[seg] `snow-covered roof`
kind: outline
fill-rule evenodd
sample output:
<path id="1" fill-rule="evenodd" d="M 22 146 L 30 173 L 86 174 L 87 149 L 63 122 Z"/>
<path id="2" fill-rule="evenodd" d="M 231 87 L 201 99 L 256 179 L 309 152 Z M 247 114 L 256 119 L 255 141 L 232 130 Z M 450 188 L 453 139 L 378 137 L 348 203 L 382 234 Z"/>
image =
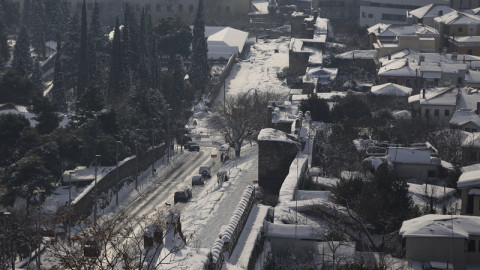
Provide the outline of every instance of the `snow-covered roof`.
<path id="1" fill-rule="evenodd" d="M 467 14 L 478 15 L 480 12 L 480 7 L 478 8 L 463 10 L 462 12 L 466 13 Z"/>
<path id="2" fill-rule="evenodd" d="M 36 116 L 35 114 L 28 112 L 27 107 L 20 105 L 16 105 L 12 103 L 8 103 L 6 104 L 0 104 L 0 115 L 3 114 L 12 114 L 23 115 L 30 122 L 30 126 L 35 127 L 38 123 L 39 122 L 35 120 Z"/>
<path id="3" fill-rule="evenodd" d="M 453 188 L 449 188 L 442 186 L 433 185 L 425 184 L 420 184 L 408 183 L 408 192 L 417 196 L 430 196 L 438 200 L 442 200 L 446 197 L 453 195 L 456 191 L 457 190 Z"/>
<path id="4" fill-rule="evenodd" d="M 480 147 L 480 132 L 474 132 L 472 133 L 468 133 L 467 137 L 462 141 L 461 146 L 464 147 L 472 147 L 476 148 Z"/>
<path id="5" fill-rule="evenodd" d="M 377 95 L 381 95 L 402 96 L 408 96 L 412 93 L 412 88 L 392 83 L 385 83 L 387 84 L 377 85 L 372 87 L 371 89 L 371 93 Z"/>
<path id="6" fill-rule="evenodd" d="M 411 117 L 411 112 L 407 110 L 402 110 L 400 111 L 394 111 L 392 114 L 392 116 L 396 119 L 410 119 Z"/>
<path id="7" fill-rule="evenodd" d="M 333 68 L 313 67 L 308 67 L 306 71 L 306 73 L 303 77 L 303 82 L 307 82 L 311 79 L 313 78 L 317 78 L 322 82 L 329 82 L 334 81 L 337 75 L 338 70 L 337 68 Z"/>
<path id="8" fill-rule="evenodd" d="M 469 71 L 469 72 L 465 74 L 465 83 L 468 84 L 479 84 L 480 82 L 480 71 L 470 70 Z"/>
<path id="9" fill-rule="evenodd" d="M 425 90 L 425 98 L 423 98 L 423 93 L 421 92 L 418 97 L 421 105 L 432 105 L 455 106 L 456 104 L 457 91 L 454 91 L 455 87 L 438 87 L 436 88 L 430 88 Z M 410 103 L 410 97 L 409 100 Z"/>
<path id="10" fill-rule="evenodd" d="M 418 63 L 410 61 L 407 59 L 399 59 L 382 66 L 378 71 L 378 75 L 383 76 L 393 76 L 410 77 L 414 77 L 419 75 L 418 71 L 419 69 Z"/>
<path id="11" fill-rule="evenodd" d="M 431 155 L 431 150 L 422 150 L 409 148 L 395 147 L 389 147 L 387 151 L 387 158 L 389 162 L 396 163 L 422 164 L 432 164 L 433 162 Z"/>
<path id="12" fill-rule="evenodd" d="M 421 18 L 428 17 L 437 17 L 440 10 L 443 14 L 447 14 L 453 11 L 455 11 L 456 10 L 446 5 L 430 4 L 416 9 L 409 12 L 411 15 L 421 19 Z"/>
<path id="13" fill-rule="evenodd" d="M 467 166 L 461 167 L 461 172 L 466 172 L 479 170 L 480 172 L 480 163 L 476 163 L 478 164 L 474 164 Z"/>
<path id="14" fill-rule="evenodd" d="M 272 141 L 283 142 L 287 143 L 296 144 L 297 142 L 293 137 L 289 136 L 286 135 L 288 134 L 284 132 L 276 129 L 270 128 L 266 128 L 261 130 L 258 136 L 258 141 Z"/>
<path id="15" fill-rule="evenodd" d="M 480 170 L 473 170 L 475 171 L 470 171 L 462 173 L 458 180 L 457 184 L 457 188 L 465 188 L 477 186 L 480 186 Z"/>
<path id="16" fill-rule="evenodd" d="M 340 54 L 336 55 L 335 57 L 339 59 L 364 59 L 371 60 L 375 59 L 376 54 L 376 50 L 352 50 L 354 51 L 350 51 Z"/>
<path id="17" fill-rule="evenodd" d="M 476 43 L 480 42 L 480 36 L 457 36 L 459 37 L 455 37 L 455 43 L 461 44 L 468 43 Z"/>
<path id="18" fill-rule="evenodd" d="M 252 3 L 252 4 L 259 12 L 259 14 L 268 14 L 268 8 L 269 2 L 267 1 L 261 1 L 253 0 Z"/>
<path id="19" fill-rule="evenodd" d="M 467 24 L 469 25 L 476 24 L 480 24 L 480 18 L 474 15 L 463 13 L 458 11 L 454 11 L 435 18 L 433 19 L 437 22 L 442 23 L 449 25 L 463 25 Z"/>
<path id="20" fill-rule="evenodd" d="M 283 224 L 279 224 L 266 222 L 266 226 L 267 228 L 266 233 L 267 237 L 272 238 L 277 238 L 309 240 L 315 240 L 320 241 L 324 239 L 323 235 L 326 229 L 319 227 L 314 229 L 312 226 L 308 225 Z"/>
<path id="21" fill-rule="evenodd" d="M 449 123 L 450 125 L 457 126 L 462 126 L 468 123 L 478 126 L 476 127 L 480 127 L 480 116 L 473 111 L 467 110 L 456 110 Z"/>
<path id="22" fill-rule="evenodd" d="M 399 36 L 414 36 L 419 35 L 423 36 L 427 35 L 437 35 L 439 34 L 437 30 L 427 25 L 415 24 L 408 25 L 404 24 L 395 25 L 379 23 L 371 27 L 367 30 L 369 34 L 373 34 L 378 37 L 388 37 L 395 38 Z"/>
<path id="23" fill-rule="evenodd" d="M 403 223 L 399 233 L 403 237 L 437 237 L 460 238 L 468 239 L 469 235 L 480 235 L 480 217 L 460 215 L 435 215 L 431 214 L 427 215 L 405 221 Z"/>
<path id="24" fill-rule="evenodd" d="M 229 57 L 233 52 L 233 54 L 242 52 L 245 43 L 248 37 L 248 33 L 243 31 L 228 27 L 224 27 L 224 28 L 208 36 L 207 40 L 208 46 L 208 50 L 209 58 Z"/>

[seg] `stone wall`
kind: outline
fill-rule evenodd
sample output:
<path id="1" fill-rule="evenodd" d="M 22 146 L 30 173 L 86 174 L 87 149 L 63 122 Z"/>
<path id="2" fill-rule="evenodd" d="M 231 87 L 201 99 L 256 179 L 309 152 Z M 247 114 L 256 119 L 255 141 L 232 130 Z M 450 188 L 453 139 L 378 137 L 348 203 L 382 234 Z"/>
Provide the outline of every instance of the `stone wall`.
<path id="1" fill-rule="evenodd" d="M 73 203 L 73 214 L 78 217 L 91 215 L 94 203 L 94 194 L 95 188 L 93 188 L 95 182 L 92 182 L 87 188 L 92 188 L 87 193 Z M 138 166 L 139 171 L 145 171 L 152 163 L 152 151 L 155 151 L 154 155 L 157 160 L 164 156 L 166 148 L 163 143 L 154 149 L 140 154 L 139 153 Z M 110 189 L 114 189 L 116 182 L 116 169 L 113 169 L 101 179 L 97 179 L 97 195 L 99 196 L 103 193 L 108 193 Z M 118 168 L 119 172 L 119 182 L 122 182 L 122 180 L 130 177 L 135 177 L 137 167 L 136 158 L 132 158 L 124 163 Z"/>
<path id="2" fill-rule="evenodd" d="M 288 174 L 290 165 L 297 154 L 297 145 L 292 143 L 277 141 L 267 141 L 263 140 L 258 142 L 259 151 L 258 164 L 258 184 L 264 189 L 266 193 L 278 195 L 283 182 L 285 178 Z"/>

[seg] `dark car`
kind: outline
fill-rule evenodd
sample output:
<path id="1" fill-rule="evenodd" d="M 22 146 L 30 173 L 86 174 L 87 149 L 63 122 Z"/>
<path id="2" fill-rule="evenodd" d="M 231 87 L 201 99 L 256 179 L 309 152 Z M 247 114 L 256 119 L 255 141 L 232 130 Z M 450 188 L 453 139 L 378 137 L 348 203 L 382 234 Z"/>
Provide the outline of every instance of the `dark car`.
<path id="1" fill-rule="evenodd" d="M 197 153 L 200 149 L 200 146 L 196 143 L 188 142 L 190 143 L 185 144 L 185 149 L 191 151 L 197 151 Z"/>
<path id="2" fill-rule="evenodd" d="M 181 202 L 186 202 L 192 197 L 192 193 L 190 188 L 185 188 L 184 190 L 175 192 L 174 195 L 174 203 Z"/>

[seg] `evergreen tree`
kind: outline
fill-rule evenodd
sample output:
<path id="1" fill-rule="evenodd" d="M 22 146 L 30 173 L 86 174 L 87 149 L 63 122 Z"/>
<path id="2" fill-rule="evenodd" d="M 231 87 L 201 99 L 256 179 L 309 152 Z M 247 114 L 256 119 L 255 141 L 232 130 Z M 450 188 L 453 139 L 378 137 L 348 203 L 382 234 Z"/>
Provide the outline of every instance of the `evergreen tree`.
<path id="1" fill-rule="evenodd" d="M 205 26 L 203 10 L 203 0 L 200 0 L 193 28 L 192 51 L 192 60 L 189 75 L 191 81 L 194 87 L 200 90 L 203 95 L 206 85 L 208 82 L 210 75 L 210 68 L 208 64 L 208 50 L 207 41 L 205 37 Z"/>
<path id="2" fill-rule="evenodd" d="M 64 73 L 64 86 L 66 90 L 68 90 L 75 87 L 77 82 L 78 66 L 78 60 L 80 44 L 80 40 L 78 20 L 78 15 L 74 14 L 70 19 L 68 25 L 68 29 L 66 34 L 64 43 L 63 48 L 63 57 L 62 61 Z"/>
<path id="3" fill-rule="evenodd" d="M 103 73 L 104 63 L 106 56 L 105 47 L 106 49 L 106 42 L 102 30 L 101 31 L 99 7 L 96 1 L 94 5 L 91 17 L 90 27 L 88 35 L 88 57 L 89 61 L 88 65 L 89 69 L 89 82 L 95 75 L 102 75 L 99 77 L 104 78 Z"/>
<path id="4" fill-rule="evenodd" d="M 87 21 L 86 4 L 85 0 L 83 0 L 81 19 L 80 40 L 80 45 L 78 55 L 79 64 L 78 62 L 77 88 L 77 96 L 78 100 L 82 96 L 85 89 L 88 84 L 89 71 L 88 62 L 88 42 Z"/>
<path id="5" fill-rule="evenodd" d="M 108 97 L 111 103 L 116 100 L 121 96 L 124 95 L 127 90 L 125 82 L 124 70 L 123 61 L 124 53 L 119 26 L 118 18 L 117 18 L 111 47 L 110 70 L 108 88 Z"/>
<path id="6" fill-rule="evenodd" d="M 25 27 L 28 27 L 30 24 L 30 19 L 31 13 L 30 15 L 31 9 L 31 1 L 29 0 L 24 0 L 23 6 L 22 23 Z"/>
<path id="7" fill-rule="evenodd" d="M 5 0 L 0 0 L 0 6 L 4 13 L 2 15 L 3 21 L 9 31 L 9 32 L 17 28 L 20 22 L 20 13 L 19 6 L 17 1 Z"/>
<path id="8" fill-rule="evenodd" d="M 31 77 L 30 77 L 33 84 L 34 90 L 40 93 L 44 92 L 43 91 L 44 85 L 43 87 L 42 73 L 42 69 L 40 64 L 38 60 L 38 58 L 34 58 L 33 61 L 32 72 Z"/>
<path id="9" fill-rule="evenodd" d="M 52 99 L 57 105 L 60 111 L 67 112 L 67 107 L 66 96 L 64 84 L 64 73 L 62 59 L 63 61 L 63 53 L 61 45 L 61 42 L 58 42 L 57 47 L 57 53 L 55 61 L 54 71 L 53 84 L 50 95 Z"/>
<path id="10" fill-rule="evenodd" d="M 138 34 L 138 27 L 133 7 L 127 3 L 125 7 L 124 20 L 124 27 L 122 31 L 123 36 L 123 45 L 125 62 L 125 72 L 127 87 L 128 90 L 134 85 L 135 85 L 138 79 L 139 53 L 138 45 L 139 41 Z"/>
<path id="11" fill-rule="evenodd" d="M 30 42 L 28 33 L 26 28 L 22 27 L 18 36 L 14 49 L 12 63 L 12 68 L 25 75 L 29 74 L 32 69 L 32 62 L 30 52 Z"/>
<path id="12" fill-rule="evenodd" d="M 69 6 L 65 9 L 66 0 L 44 0 L 45 12 L 46 22 L 45 20 L 46 29 L 49 29 L 45 33 L 45 39 L 48 41 L 53 40 L 58 42 L 66 30 L 66 26 L 68 22 L 69 14 Z"/>
<path id="13" fill-rule="evenodd" d="M 4 16 L 3 6 L 1 4 L 0 6 L 0 70 L 2 70 L 4 66 L 9 59 L 10 58 L 10 54 L 7 37 L 7 31 L 6 26 L 3 20 Z"/>
<path id="14" fill-rule="evenodd" d="M 40 58 L 44 58 L 46 56 L 45 39 L 45 29 L 46 25 L 45 10 L 43 0 L 33 0 L 32 4 L 31 15 L 30 34 L 31 44 L 34 49 L 36 53 Z"/>
<path id="15" fill-rule="evenodd" d="M 170 101 L 169 102 L 172 108 L 173 108 L 177 109 L 181 107 L 181 103 L 180 105 L 181 100 L 185 100 L 187 98 L 185 95 L 184 77 L 185 77 L 183 70 L 183 64 L 179 56 L 175 56 L 173 66 L 173 87 L 175 95 L 175 96 L 174 100 Z"/>

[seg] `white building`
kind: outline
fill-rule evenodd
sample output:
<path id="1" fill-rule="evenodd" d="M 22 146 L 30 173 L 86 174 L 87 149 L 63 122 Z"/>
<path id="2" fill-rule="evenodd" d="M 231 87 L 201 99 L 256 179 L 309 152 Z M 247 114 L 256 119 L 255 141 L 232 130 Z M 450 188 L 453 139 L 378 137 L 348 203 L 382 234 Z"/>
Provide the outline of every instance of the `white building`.
<path id="1" fill-rule="evenodd" d="M 401 24 L 407 22 L 407 11 L 416 9 L 429 4 L 438 4 L 449 5 L 449 0 L 405 0 L 400 2 L 396 0 L 366 0 L 360 2 L 360 15 L 359 22 L 360 26 L 371 26 L 378 23 Z"/>
<path id="2" fill-rule="evenodd" d="M 238 55 L 242 53 L 243 49 L 248 37 L 248 33 L 243 31 L 228 27 L 205 27 L 205 37 L 207 37 L 208 51 L 208 58 L 213 59 L 224 58 L 228 59 L 232 54 Z"/>

